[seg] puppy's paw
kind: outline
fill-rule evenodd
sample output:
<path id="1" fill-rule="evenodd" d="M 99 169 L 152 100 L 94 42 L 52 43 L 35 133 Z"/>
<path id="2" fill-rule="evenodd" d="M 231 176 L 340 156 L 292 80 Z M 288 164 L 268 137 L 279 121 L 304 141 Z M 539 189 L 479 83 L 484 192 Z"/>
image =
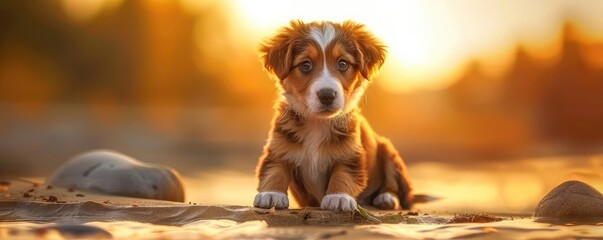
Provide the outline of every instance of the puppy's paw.
<path id="1" fill-rule="evenodd" d="M 353 211 L 357 209 L 357 203 L 355 199 L 351 196 L 347 194 L 329 194 L 325 196 L 324 196 L 321 203 L 321 209 L 327 210 L 338 211 Z"/>
<path id="2" fill-rule="evenodd" d="M 274 207 L 277 209 L 285 209 L 289 207 L 289 202 L 287 194 L 286 194 L 282 192 L 259 192 L 255 197 L 254 202 L 254 206 L 260 208 L 270 209 L 270 208 Z"/>
<path id="3" fill-rule="evenodd" d="M 373 199 L 373 206 L 377 207 L 377 208 L 385 210 L 389 210 L 398 209 L 400 205 L 399 206 L 399 201 L 397 197 L 393 194 L 389 192 L 385 192 L 378 195 L 378 196 Z"/>

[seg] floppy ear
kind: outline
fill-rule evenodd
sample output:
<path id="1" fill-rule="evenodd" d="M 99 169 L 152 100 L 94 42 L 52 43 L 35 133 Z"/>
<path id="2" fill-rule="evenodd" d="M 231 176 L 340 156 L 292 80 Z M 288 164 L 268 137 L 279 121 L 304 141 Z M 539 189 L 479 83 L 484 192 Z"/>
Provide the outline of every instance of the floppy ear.
<path id="1" fill-rule="evenodd" d="M 363 77 L 369 80 L 373 78 L 383 64 L 387 53 L 386 46 L 372 34 L 365 29 L 364 25 L 350 21 L 345 21 L 343 24 L 343 28 L 347 30 L 352 38 L 358 50 L 358 57 L 360 61 L 359 66 L 359 71 Z"/>
<path id="2" fill-rule="evenodd" d="M 304 24 L 298 20 L 292 20 L 289 27 L 282 28 L 277 34 L 260 45 L 261 59 L 267 71 L 277 76 L 281 80 L 285 79 L 288 75 L 291 69 L 293 58 L 292 54 L 294 45 L 297 40 L 296 33 Z"/>

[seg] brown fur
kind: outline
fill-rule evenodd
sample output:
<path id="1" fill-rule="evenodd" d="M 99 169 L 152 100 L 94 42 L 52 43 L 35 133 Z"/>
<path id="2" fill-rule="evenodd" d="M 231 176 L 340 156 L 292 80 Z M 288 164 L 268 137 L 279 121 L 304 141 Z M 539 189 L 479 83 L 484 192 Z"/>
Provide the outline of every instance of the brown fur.
<path id="1" fill-rule="evenodd" d="M 319 206 L 324 195 L 345 193 L 357 199 L 360 204 L 372 204 L 373 200 L 378 194 L 388 192 L 399 198 L 401 208 L 410 209 L 412 200 L 411 186 L 405 165 L 397 152 L 388 140 L 376 134 L 359 112 L 357 106 L 350 106 L 350 111 L 343 110 L 327 117 L 315 114 L 303 103 L 308 95 L 309 87 L 322 71 L 325 62 L 332 77 L 338 79 L 342 86 L 345 103 L 350 103 L 356 92 L 367 85 L 362 83 L 373 77 L 385 60 L 385 47 L 360 24 L 349 21 L 339 24 L 325 22 L 303 23 L 299 21 L 292 21 L 290 27 L 283 28 L 278 34 L 261 46 L 262 57 L 266 70 L 278 78 L 277 86 L 284 94 L 288 94 L 287 99 L 281 99 L 276 106 L 276 112 L 264 152 L 259 161 L 257 170 L 259 181 L 258 192 L 286 192 L 289 187 L 300 206 Z M 328 23 L 335 29 L 337 34 L 323 52 L 317 42 L 308 37 L 313 28 L 323 29 Z M 299 64 L 310 59 L 316 68 L 306 74 L 298 69 Z M 349 62 L 350 68 L 342 72 L 335 64 L 340 58 Z M 316 162 L 309 160 L 313 158 L 320 160 Z M 376 206 L 382 208 L 387 206 Z"/>

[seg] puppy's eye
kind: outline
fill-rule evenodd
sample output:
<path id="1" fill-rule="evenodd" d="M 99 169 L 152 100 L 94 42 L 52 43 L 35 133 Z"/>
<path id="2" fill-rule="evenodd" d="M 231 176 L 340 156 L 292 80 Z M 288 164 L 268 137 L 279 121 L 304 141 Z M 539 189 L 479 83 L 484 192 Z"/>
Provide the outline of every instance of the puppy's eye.
<path id="1" fill-rule="evenodd" d="M 309 72 L 312 70 L 312 63 L 309 61 L 306 61 L 302 62 L 299 66 L 300 71 L 304 73 L 308 73 Z"/>
<path id="2" fill-rule="evenodd" d="M 340 59 L 342 60 L 339 60 L 337 65 L 339 70 L 344 71 L 348 69 L 349 65 L 349 64 L 346 60 Z"/>

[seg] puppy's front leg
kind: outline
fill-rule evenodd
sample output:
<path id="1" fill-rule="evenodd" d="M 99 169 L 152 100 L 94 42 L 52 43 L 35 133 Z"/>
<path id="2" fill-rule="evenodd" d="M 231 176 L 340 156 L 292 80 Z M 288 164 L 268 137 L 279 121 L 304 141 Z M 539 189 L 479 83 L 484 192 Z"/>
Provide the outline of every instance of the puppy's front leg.
<path id="1" fill-rule="evenodd" d="M 357 209 L 357 204 L 355 197 L 366 187 L 367 181 L 366 173 L 362 169 L 360 165 L 360 161 L 354 160 L 355 161 L 339 162 L 333 166 L 326 194 L 321 201 L 321 208 L 326 210 L 343 211 L 352 211 Z"/>
<path id="2" fill-rule="evenodd" d="M 287 162 L 277 158 L 268 151 L 261 158 L 257 169 L 259 180 L 258 191 L 260 192 L 255 196 L 254 203 L 254 207 L 264 208 L 268 209 L 274 207 L 278 209 L 285 209 L 289 207 L 289 202 L 287 194 L 288 185 L 291 179 L 291 173 L 289 165 Z"/>

